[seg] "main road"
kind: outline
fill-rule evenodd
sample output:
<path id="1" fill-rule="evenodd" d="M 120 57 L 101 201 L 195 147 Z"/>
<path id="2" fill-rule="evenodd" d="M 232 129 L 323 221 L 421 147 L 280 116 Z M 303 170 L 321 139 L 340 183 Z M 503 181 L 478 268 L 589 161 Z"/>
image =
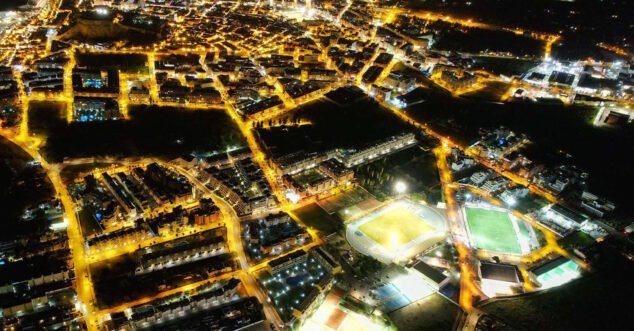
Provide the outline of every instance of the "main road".
<path id="1" fill-rule="evenodd" d="M 436 155 L 438 169 L 446 203 L 446 212 L 451 236 L 453 243 L 459 254 L 458 261 L 460 269 L 460 292 L 459 301 L 460 305 L 465 311 L 470 312 L 473 306 L 475 295 L 482 296 L 483 294 L 475 282 L 477 274 L 472 263 L 472 254 L 468 242 L 468 236 L 462 222 L 460 220 L 460 213 L 458 204 L 455 200 L 454 187 L 452 182 L 451 173 L 447 165 L 446 158 L 449 154 L 450 150 L 447 144 L 443 142 L 442 146 L 437 147 L 434 151 Z"/>
<path id="2" fill-rule="evenodd" d="M 56 165 L 50 165 L 46 160 L 42 158 L 37 150 L 30 145 L 33 141 L 29 142 L 27 137 L 15 135 L 12 131 L 0 130 L 0 135 L 17 145 L 32 157 L 35 161 L 39 162 L 46 173 L 56 193 L 57 198 L 61 201 L 64 209 L 64 218 L 68 224 L 67 232 L 70 251 L 71 251 L 74 268 L 78 304 L 80 311 L 84 314 L 86 323 L 89 330 L 93 330 L 97 329 L 95 310 L 95 297 L 88 264 L 84 248 L 84 241 L 79 221 L 75 212 L 76 208 L 66 189 L 59 175 L 59 167 Z"/>
<path id="3" fill-rule="evenodd" d="M 218 206 L 222 213 L 227 231 L 227 239 L 230 251 L 235 253 L 237 258 L 240 269 L 238 275 L 249 295 L 257 297 L 263 306 L 264 313 L 268 321 L 272 322 L 277 326 L 282 326 L 284 323 L 270 302 L 268 296 L 261 288 L 253 276 L 249 273 L 250 267 L 242 243 L 240 219 L 235 211 L 226 201 L 215 194 L 191 173 L 184 168 L 169 164 L 168 166 L 176 168 L 188 178 L 188 179 L 197 186 L 207 195 L 211 197 L 214 203 Z"/>

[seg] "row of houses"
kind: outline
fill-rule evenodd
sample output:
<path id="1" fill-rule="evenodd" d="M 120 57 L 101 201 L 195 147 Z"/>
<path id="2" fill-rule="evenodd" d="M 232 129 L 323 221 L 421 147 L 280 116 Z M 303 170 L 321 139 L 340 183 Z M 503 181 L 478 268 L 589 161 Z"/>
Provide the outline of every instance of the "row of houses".
<path id="1" fill-rule="evenodd" d="M 347 168 L 340 162 L 335 159 L 330 159 L 319 163 L 318 169 L 310 169 L 295 175 L 283 175 L 282 180 L 285 186 L 291 190 L 300 198 L 325 193 L 339 186 L 349 183 L 354 177 L 354 173 L 352 169 Z M 313 177 L 313 179 L 307 181 L 298 179 L 297 176 Z"/>
<path id="2" fill-rule="evenodd" d="M 242 309 L 248 306 L 242 307 L 245 302 L 239 296 L 239 292 L 242 287 L 242 284 L 239 279 L 231 278 L 223 284 L 219 286 L 205 286 L 201 292 L 190 296 L 182 296 L 176 301 L 167 304 L 163 301 L 158 300 L 151 303 L 133 307 L 123 312 L 112 314 L 110 323 L 113 329 L 122 330 L 134 330 L 152 328 L 160 328 L 161 325 L 177 320 L 187 320 L 196 316 L 206 311 L 215 311 L 222 307 L 226 308 L 227 313 L 231 312 L 230 316 L 243 314 L 248 315 L 248 309 Z M 214 319 L 223 319 L 222 314 L 213 314 Z M 213 324 L 222 324 L 222 321 L 218 320 Z M 261 319 L 255 318 L 255 322 Z"/>
<path id="3" fill-rule="evenodd" d="M 198 207 L 188 210 L 183 209 L 180 205 L 167 212 L 159 213 L 156 217 L 145 219 L 139 219 L 134 222 L 133 226 L 120 228 L 113 231 L 103 233 L 99 233 L 89 236 L 85 240 L 85 249 L 88 254 L 94 254 L 129 245 L 138 243 L 151 238 L 158 237 L 163 237 L 174 235 L 187 229 L 191 223 L 196 222 L 200 225 L 219 226 L 222 220 L 220 210 L 216 207 L 203 206 L 203 208 Z"/>
<path id="4" fill-rule="evenodd" d="M 310 235 L 306 230 L 298 224 L 286 213 L 276 213 L 256 221 L 248 222 L 245 226 L 245 238 L 248 242 L 249 246 L 253 246 L 258 251 L 256 255 L 277 255 L 291 248 L 310 241 L 311 239 Z"/>
<path id="5" fill-rule="evenodd" d="M 181 244 L 166 248 L 162 247 L 154 249 L 151 246 L 149 251 L 143 250 L 137 257 L 137 268 L 134 270 L 136 275 L 173 267 L 199 260 L 227 253 L 228 247 L 225 238 L 227 229 L 223 227 L 214 230 L 210 230 L 214 235 L 207 238 L 190 242 L 184 242 Z"/>
<path id="6" fill-rule="evenodd" d="M 398 151 L 416 144 L 417 142 L 413 133 L 401 133 L 373 143 L 358 149 L 340 150 L 336 151 L 334 150 L 323 153 L 313 153 L 307 154 L 302 152 L 291 154 L 278 158 L 274 161 L 277 166 L 277 172 L 279 176 L 296 174 L 302 171 L 316 167 L 323 162 L 334 158 L 348 168 L 369 162 L 375 159 Z"/>

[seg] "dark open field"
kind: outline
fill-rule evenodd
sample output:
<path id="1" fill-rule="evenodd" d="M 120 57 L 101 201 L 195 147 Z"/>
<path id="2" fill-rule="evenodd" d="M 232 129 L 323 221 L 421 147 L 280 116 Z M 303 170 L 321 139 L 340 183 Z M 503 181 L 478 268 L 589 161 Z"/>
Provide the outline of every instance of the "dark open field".
<path id="1" fill-rule="evenodd" d="M 29 222 L 20 222 L 20 217 L 26 208 L 48 199 L 54 197 L 54 191 L 46 176 L 36 167 L 28 166 L 28 162 L 33 159 L 18 146 L 0 136 L 0 227 L 3 229 L 0 234 L 0 240 L 7 239 L 15 239 L 21 235 L 31 234 L 48 228 L 50 221 L 43 217 Z"/>
<path id="2" fill-rule="evenodd" d="M 439 38 L 439 41 L 433 45 L 433 48 L 441 50 L 465 52 L 469 53 L 492 52 L 498 52 L 509 53 L 518 56 L 531 56 L 538 57 L 543 54 L 544 42 L 526 37 L 517 35 L 511 32 L 501 31 L 494 31 L 479 29 L 470 29 L 465 31 L 457 30 L 445 30 Z"/>
<path id="3" fill-rule="evenodd" d="M 403 331 L 430 330 L 447 331 L 452 330 L 455 321 L 461 309 L 444 297 L 438 294 L 433 294 L 396 311 L 388 314 L 398 329 Z"/>
<path id="4" fill-rule="evenodd" d="M 566 106 L 559 104 L 547 104 L 526 102 L 502 104 L 454 98 L 422 89 L 412 91 L 427 101 L 409 108 L 407 112 L 416 119 L 426 123 L 439 132 L 450 136 L 466 145 L 478 138 L 478 128 L 493 128 L 503 125 L 517 132 L 527 134 L 534 143 L 521 153 L 534 160 L 548 165 L 567 164 L 575 164 L 590 173 L 589 185 L 590 190 L 614 200 L 624 211 L 634 205 L 634 196 L 629 192 L 634 183 L 634 178 L 629 169 L 634 162 L 634 126 L 617 129 L 599 128 L 592 126 L 592 120 L 596 113 L 596 109 L 584 106 Z"/>
<path id="5" fill-rule="evenodd" d="M 399 1 L 408 8 L 433 11 L 449 15 L 510 28 L 518 27 L 532 31 L 553 33 L 561 35 L 562 39 L 553 47 L 553 57 L 560 59 L 585 59 L 589 57 L 596 59 L 615 59 L 615 54 L 601 49 L 596 44 L 600 42 L 619 46 L 632 51 L 633 47 L 634 25 L 631 24 L 631 15 L 625 14 L 634 12 L 634 2 L 629 0 L 615 0 L 605 1 L 587 0 L 565 1 L 539 0 L 480 0 L 476 1 L 414 0 Z"/>
<path id="6" fill-rule="evenodd" d="M 595 271 L 566 285 L 548 290 L 541 293 L 505 300 L 501 300 L 479 307 L 484 311 L 500 318 L 511 326 L 519 330 L 625 330 L 630 328 L 631 305 L 629 303 L 634 292 L 629 284 L 634 270 L 634 265 L 620 256 L 611 255 L 593 267 Z"/>
<path id="7" fill-rule="evenodd" d="M 60 161 L 67 157 L 114 156 L 117 157 L 144 156 L 170 157 L 194 151 L 203 151 L 223 150 L 230 146 L 243 145 L 244 141 L 238 129 L 226 113 L 216 110 L 183 110 L 179 109 L 141 106 L 130 108 L 130 120 L 67 124 L 58 106 L 50 103 L 38 103 L 32 105 L 29 115 L 29 131 L 47 137 L 43 153 L 49 160 Z"/>
<path id="8" fill-rule="evenodd" d="M 366 144 L 406 131 L 411 131 L 412 127 L 403 122 L 387 110 L 368 98 L 364 98 L 356 102 L 343 106 L 339 106 L 332 102 L 322 99 L 301 107 L 287 115 L 288 122 L 292 124 L 295 119 L 312 122 L 312 125 L 292 126 L 279 126 L 271 128 L 262 128 L 257 130 L 263 142 L 274 156 L 282 155 L 301 150 L 308 151 L 323 151 L 335 148 L 357 148 Z"/>

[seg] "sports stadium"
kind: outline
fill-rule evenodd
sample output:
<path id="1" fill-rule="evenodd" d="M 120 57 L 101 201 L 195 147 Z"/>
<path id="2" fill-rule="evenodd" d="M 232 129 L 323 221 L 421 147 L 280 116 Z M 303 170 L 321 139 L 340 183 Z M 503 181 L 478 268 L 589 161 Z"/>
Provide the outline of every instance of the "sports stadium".
<path id="1" fill-rule="evenodd" d="M 347 226 L 346 237 L 351 246 L 363 254 L 371 256 L 385 263 L 405 261 L 414 255 L 446 238 L 446 220 L 439 212 L 432 208 L 422 204 L 415 203 L 409 200 L 403 199 L 389 203 L 351 223 Z"/>
<path id="2" fill-rule="evenodd" d="M 484 204 L 467 204 L 463 209 L 463 213 L 466 223 L 471 246 L 476 249 L 509 255 L 523 255 L 528 253 L 533 249 L 539 246 L 534 229 L 528 224 L 512 215 L 508 210 Z"/>

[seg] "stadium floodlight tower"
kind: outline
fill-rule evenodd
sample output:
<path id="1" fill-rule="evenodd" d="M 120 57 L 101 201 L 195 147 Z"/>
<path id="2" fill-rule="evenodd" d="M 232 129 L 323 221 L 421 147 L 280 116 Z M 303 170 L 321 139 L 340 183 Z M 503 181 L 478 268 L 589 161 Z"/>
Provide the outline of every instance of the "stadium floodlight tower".
<path id="1" fill-rule="evenodd" d="M 403 195 L 407 190 L 407 186 L 405 182 L 401 181 L 397 181 L 394 187 L 395 190 L 398 195 Z"/>
<path id="2" fill-rule="evenodd" d="M 97 7 L 95 11 L 96 11 L 97 14 L 101 16 L 105 16 L 109 14 L 109 10 L 108 8 L 104 6 L 99 6 L 101 7 Z"/>

